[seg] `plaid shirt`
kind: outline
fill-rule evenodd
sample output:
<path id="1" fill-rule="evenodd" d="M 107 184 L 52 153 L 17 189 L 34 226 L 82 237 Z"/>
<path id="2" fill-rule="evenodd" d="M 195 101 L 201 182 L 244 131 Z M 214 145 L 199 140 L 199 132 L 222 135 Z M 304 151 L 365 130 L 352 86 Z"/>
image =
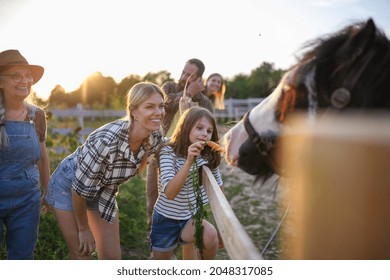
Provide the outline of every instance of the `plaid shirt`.
<path id="1" fill-rule="evenodd" d="M 116 196 L 119 186 L 130 178 L 138 174 L 141 161 L 145 152 L 144 144 L 141 148 L 136 158 L 130 150 L 129 141 L 129 128 L 130 124 L 129 120 L 120 119 L 103 126 L 91 133 L 85 143 L 75 151 L 77 166 L 74 179 L 72 183 L 72 188 L 77 194 L 86 199 L 93 199 L 99 196 L 99 211 L 101 218 L 113 224 L 116 213 Z M 155 153 L 158 144 L 161 142 L 162 136 L 158 130 L 151 133 L 150 140 L 151 146 L 147 156 L 149 156 Z"/>

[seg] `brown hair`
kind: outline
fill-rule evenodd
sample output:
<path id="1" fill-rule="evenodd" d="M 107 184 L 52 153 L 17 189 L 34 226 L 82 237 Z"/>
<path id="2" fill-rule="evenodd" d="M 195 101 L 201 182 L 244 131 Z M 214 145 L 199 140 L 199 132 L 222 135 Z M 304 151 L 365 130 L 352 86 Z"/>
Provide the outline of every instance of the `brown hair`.
<path id="1" fill-rule="evenodd" d="M 188 109 L 181 115 L 169 141 L 168 145 L 172 146 L 173 149 L 176 155 L 186 157 L 187 155 L 188 148 L 191 144 L 189 137 L 191 131 L 197 123 L 202 117 L 206 117 L 211 123 L 213 127 L 213 132 L 210 140 L 218 143 L 218 132 L 214 115 L 208 110 L 202 107 L 196 106 Z M 206 146 L 205 147 L 200 154 L 208 160 L 208 166 L 211 168 L 215 168 L 219 166 L 221 159 L 220 153 L 216 151 L 212 151 L 210 147 Z"/>

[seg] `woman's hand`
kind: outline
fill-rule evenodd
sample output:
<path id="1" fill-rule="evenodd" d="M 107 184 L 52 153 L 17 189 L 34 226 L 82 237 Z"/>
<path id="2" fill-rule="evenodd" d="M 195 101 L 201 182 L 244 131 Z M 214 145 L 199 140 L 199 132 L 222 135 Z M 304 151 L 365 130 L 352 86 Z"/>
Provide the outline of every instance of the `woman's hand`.
<path id="1" fill-rule="evenodd" d="M 91 256 L 91 254 L 95 251 L 96 247 L 94 238 L 89 228 L 86 228 L 86 229 L 78 231 L 79 245 L 78 252 L 81 257 L 86 256 Z"/>
<path id="2" fill-rule="evenodd" d="M 74 217 L 75 217 L 78 229 L 78 235 L 79 245 L 78 252 L 80 256 L 90 256 L 95 250 L 95 241 L 92 233 L 89 226 L 88 221 L 86 203 L 85 199 L 81 198 L 76 192 L 72 190 L 72 200 Z"/>
<path id="3" fill-rule="evenodd" d="M 44 194 L 41 198 L 41 214 L 44 215 L 48 213 L 46 212 L 49 212 L 51 208 L 48 204 L 45 199 L 45 195 Z"/>

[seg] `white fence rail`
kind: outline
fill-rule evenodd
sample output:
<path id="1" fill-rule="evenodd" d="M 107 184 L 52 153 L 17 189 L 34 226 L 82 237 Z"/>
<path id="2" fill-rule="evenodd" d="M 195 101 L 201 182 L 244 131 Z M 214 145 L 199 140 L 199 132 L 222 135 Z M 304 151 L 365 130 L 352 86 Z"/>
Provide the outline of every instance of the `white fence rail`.
<path id="1" fill-rule="evenodd" d="M 224 105 L 225 103 L 225 109 L 223 110 L 216 110 L 215 113 L 216 118 L 218 118 L 240 120 L 245 114 L 247 112 L 253 108 L 261 102 L 264 98 L 258 98 L 238 99 L 234 99 L 230 98 L 225 100 Z"/>
<path id="2" fill-rule="evenodd" d="M 126 115 L 126 111 L 122 110 L 94 110 L 84 109 L 81 104 L 78 104 L 76 108 L 68 109 L 65 110 L 61 109 L 55 109 L 51 110 L 52 116 L 60 118 L 78 118 L 79 127 L 81 127 L 80 136 L 80 143 L 82 143 L 87 135 L 93 131 L 93 128 L 84 127 L 84 118 L 92 118 L 90 119 L 98 118 L 118 118 L 122 117 Z M 225 100 L 225 110 L 216 110 L 215 115 L 217 119 L 221 119 L 240 120 L 245 114 L 247 112 L 253 108 L 263 100 L 263 98 L 234 99 L 233 99 L 231 98 Z M 73 131 L 75 128 L 54 128 L 52 132 L 63 134 L 67 134 Z"/>

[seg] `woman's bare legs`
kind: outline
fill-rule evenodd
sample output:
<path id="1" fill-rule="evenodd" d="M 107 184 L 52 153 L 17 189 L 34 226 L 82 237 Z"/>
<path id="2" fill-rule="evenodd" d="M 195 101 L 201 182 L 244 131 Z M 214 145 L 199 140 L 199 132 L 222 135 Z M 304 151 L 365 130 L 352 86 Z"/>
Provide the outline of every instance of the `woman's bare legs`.
<path id="1" fill-rule="evenodd" d="M 121 259 L 121 253 L 119 231 L 119 221 L 117 215 L 112 225 L 100 218 L 99 212 L 95 210 L 87 210 L 88 220 L 89 225 L 95 240 L 97 250 L 99 259 Z M 91 256 L 80 256 L 78 252 L 79 244 L 77 223 L 74 217 L 73 211 L 66 211 L 53 208 L 54 213 L 58 222 L 63 235 L 66 242 L 72 259 L 91 259 Z"/>
<path id="2" fill-rule="evenodd" d="M 119 233 L 119 227 L 118 212 L 115 218 L 113 224 L 101 219 L 99 212 L 95 210 L 87 210 L 88 218 L 88 222 L 91 230 L 94 236 L 99 259 L 108 260 L 120 260 L 121 258 L 120 238 Z"/>
<path id="3" fill-rule="evenodd" d="M 91 259 L 91 256 L 80 256 L 78 251 L 79 245 L 78 233 L 78 229 L 76 221 L 74 217 L 73 211 L 69 211 L 61 210 L 54 208 L 53 207 L 53 211 L 57 220 L 62 233 L 68 247 L 71 259 L 78 260 L 78 259 L 82 260 Z"/>

